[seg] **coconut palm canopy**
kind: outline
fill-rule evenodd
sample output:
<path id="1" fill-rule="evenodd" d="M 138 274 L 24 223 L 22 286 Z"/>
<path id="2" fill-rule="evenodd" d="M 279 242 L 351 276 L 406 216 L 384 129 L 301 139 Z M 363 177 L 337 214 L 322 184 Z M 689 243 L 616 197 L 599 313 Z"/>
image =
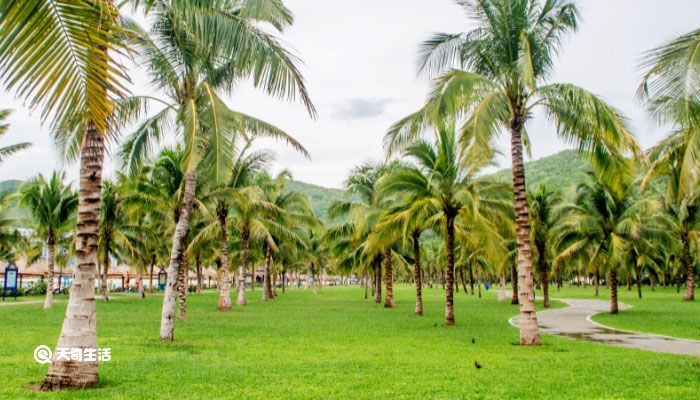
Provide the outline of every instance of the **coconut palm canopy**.
<path id="1" fill-rule="evenodd" d="M 676 284 L 678 303 L 694 301 L 700 239 L 700 33 L 697 29 L 644 52 L 637 98 L 669 134 L 645 152 L 631 130 L 632 122 L 612 103 L 578 85 L 550 82 L 567 39 L 581 28 L 581 12 L 574 0 L 455 0 L 468 20 L 463 33 L 435 33 L 417 47 L 417 73 L 430 84 L 422 106 L 385 128 L 382 158 L 355 165 L 323 213 L 317 193 L 300 184 L 269 147 L 269 139 L 279 141 L 307 159 L 312 157 L 299 133 L 285 130 L 290 122 L 277 117 L 278 124 L 238 111 L 230 99 L 247 85 L 260 95 L 301 105 L 301 114 L 312 120 L 318 115 L 301 71 L 302 60 L 285 40 L 296 19 L 282 0 L 9 0 L 0 2 L 0 81 L 46 121 L 62 160 L 80 160 L 78 179 L 71 183 L 63 172 L 37 176 L 0 193 L 0 257 L 47 264 L 45 309 L 53 305 L 55 266 L 71 268 L 72 284 L 57 346 L 84 350 L 98 346 L 96 293 L 108 301 L 112 291 L 137 291 L 142 299 L 164 284 L 164 295 L 138 304 L 158 303 L 161 312 L 159 338 L 165 342 L 177 341 L 176 326 L 186 325 L 183 336 L 197 330 L 198 324 L 179 322 L 209 306 L 208 319 L 240 327 L 250 314 L 277 308 L 288 286 L 310 288 L 309 295 L 321 302 L 330 286 L 360 285 L 363 290 L 342 292 L 383 303 L 383 314 L 360 307 L 365 318 L 395 318 L 406 300 L 404 286 L 410 286 L 415 319 L 435 312 L 433 291 L 426 296 L 425 287 L 438 290 L 445 326 L 474 324 L 460 308 L 459 290 L 488 305 L 490 285 L 499 284 L 499 300 L 505 300 L 508 282 L 511 304 L 517 304 L 521 346 L 541 345 L 536 299 L 541 289 L 544 309 L 550 307 L 550 291 L 579 283 L 610 287 L 610 314 L 617 314 L 619 286 L 636 284 L 639 300 L 644 286 Z M 557 171 L 569 185 L 544 184 L 524 163 L 533 143 L 529 132 L 537 116 L 544 116 L 554 127 L 552 135 L 574 148 L 576 174 Z M 47 390 L 90 387 L 99 384 L 99 362 L 53 358 L 41 388 Z M 512 167 L 507 176 L 490 173 L 499 154 L 497 140 L 509 138 Z M 131 61 L 148 73 L 147 87 L 131 87 Z M 31 144 L 23 142 L 0 148 L 0 163 Z M 103 179 L 105 154 L 115 155 L 118 169 Z M 10 110 L 0 110 L 0 137 L 14 128 L 7 123 Z M 261 307 L 250 295 L 260 289 Z M 200 296 L 188 309 L 188 296 Z M 159 271 L 165 282 L 153 282 Z M 173 346 L 151 343 L 161 349 Z"/>

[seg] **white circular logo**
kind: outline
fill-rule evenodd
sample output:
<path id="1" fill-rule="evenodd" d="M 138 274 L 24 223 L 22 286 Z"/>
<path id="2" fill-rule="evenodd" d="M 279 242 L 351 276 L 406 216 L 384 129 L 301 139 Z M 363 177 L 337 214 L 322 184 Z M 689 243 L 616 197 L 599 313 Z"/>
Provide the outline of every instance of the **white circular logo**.
<path id="1" fill-rule="evenodd" d="M 34 349 L 34 358 L 36 362 L 42 364 L 51 363 L 52 356 L 52 352 L 51 348 L 45 345 L 40 345 Z"/>

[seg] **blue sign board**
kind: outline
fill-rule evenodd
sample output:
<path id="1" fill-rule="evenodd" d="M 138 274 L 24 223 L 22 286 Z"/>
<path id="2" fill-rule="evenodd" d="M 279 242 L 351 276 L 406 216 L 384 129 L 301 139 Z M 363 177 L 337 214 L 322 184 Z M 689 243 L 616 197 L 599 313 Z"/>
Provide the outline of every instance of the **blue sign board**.
<path id="1" fill-rule="evenodd" d="M 165 271 L 161 270 L 158 274 L 158 284 L 159 290 L 163 291 L 165 288 L 167 280 L 167 275 Z"/>
<path id="2" fill-rule="evenodd" d="M 12 260 L 5 269 L 4 277 L 5 277 L 3 286 L 2 297 L 3 301 L 5 300 L 6 292 L 14 292 L 15 298 L 16 300 L 18 285 L 18 269 Z"/>

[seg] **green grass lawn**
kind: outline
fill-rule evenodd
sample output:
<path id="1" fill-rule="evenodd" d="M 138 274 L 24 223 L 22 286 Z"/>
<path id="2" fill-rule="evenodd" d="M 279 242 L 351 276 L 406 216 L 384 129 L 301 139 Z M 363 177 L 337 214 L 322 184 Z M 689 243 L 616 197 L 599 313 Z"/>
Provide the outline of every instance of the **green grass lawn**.
<path id="1" fill-rule="evenodd" d="M 86 391 L 36 392 L 29 388 L 31 383 L 41 381 L 48 367 L 34 362 L 32 349 L 41 344 L 55 346 L 65 308 L 65 302 L 46 312 L 39 304 L 0 308 L 0 399 L 50 398 L 107 399 L 132 398 L 230 398 L 275 399 L 279 398 L 348 399 L 467 399 L 476 398 L 513 399 L 623 398 L 634 399 L 696 399 L 700 380 L 700 359 L 580 342 L 544 335 L 542 348 L 518 347 L 518 333 L 506 320 L 517 313 L 517 306 L 497 302 L 493 291 L 481 299 L 462 293 L 456 294 L 456 327 L 443 327 L 443 290 L 425 289 L 425 317 L 413 316 L 413 288 L 399 286 L 396 291 L 396 309 L 389 310 L 364 299 L 359 288 L 326 288 L 319 294 L 295 289 L 266 304 L 259 301 L 260 291 L 249 293 L 249 305 L 224 314 L 216 311 L 216 294 L 191 295 L 188 299 L 188 320 L 177 324 L 174 343 L 161 343 L 158 338 L 162 297 L 127 299 L 97 305 L 99 346 L 112 348 L 112 361 L 100 365 L 100 387 Z M 475 360 L 484 367 L 476 370 Z"/>
<path id="2" fill-rule="evenodd" d="M 617 315 L 599 314 L 591 318 L 596 322 L 612 327 L 640 332 L 653 333 L 683 338 L 700 340 L 700 301 L 690 302 L 681 301 L 685 289 L 677 294 L 675 288 L 670 288 L 657 287 L 654 292 L 647 286 L 642 287 L 642 299 L 638 298 L 636 287 L 629 291 L 624 286 L 618 289 L 618 300 L 633 307 L 623 311 Z M 574 288 L 563 287 L 560 293 L 553 291 L 551 296 L 561 298 L 584 298 L 595 299 L 593 287 L 582 288 L 572 287 Z M 610 297 L 609 290 L 601 286 L 599 299 L 609 301 Z"/>

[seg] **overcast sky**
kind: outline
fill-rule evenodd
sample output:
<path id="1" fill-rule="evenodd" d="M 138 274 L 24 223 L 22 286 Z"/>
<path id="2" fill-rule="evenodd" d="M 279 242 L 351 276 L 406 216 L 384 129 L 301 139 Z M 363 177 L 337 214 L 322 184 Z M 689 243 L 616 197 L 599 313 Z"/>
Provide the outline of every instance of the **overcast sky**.
<path id="1" fill-rule="evenodd" d="M 269 144 L 278 154 L 277 169 L 290 168 L 296 179 L 329 187 L 340 187 L 350 168 L 367 159 L 381 157 L 381 141 L 386 130 L 395 121 L 420 107 L 428 84 L 416 77 L 415 59 L 419 43 L 434 32 L 459 32 L 471 29 L 468 20 L 452 0 L 286 0 L 286 4 L 295 13 L 296 23 L 284 36 L 284 40 L 304 61 L 303 71 L 319 114 L 313 121 L 301 106 L 272 100 L 259 91 L 243 85 L 228 102 L 234 108 L 271 122 L 297 137 L 311 153 L 311 161 L 278 144 Z M 552 81 L 574 83 L 602 96 L 629 117 L 642 147 L 649 147 L 663 137 L 664 132 L 648 119 L 633 97 L 639 81 L 638 60 L 643 51 L 696 28 L 700 7 L 698 0 L 582 0 L 578 2 L 583 15 L 583 23 L 579 32 L 569 38 L 557 63 Z M 40 172 L 48 175 L 52 169 L 63 168 L 72 178 L 77 175 L 78 164 L 65 165 L 60 162 L 47 131 L 38 121 L 39 112 L 27 112 L 22 101 L 0 90 L 0 107 L 16 110 L 10 119 L 10 133 L 0 140 L 0 146 L 25 140 L 33 142 L 35 147 L 14 156 L 0 165 L 0 179 L 24 179 Z M 558 152 L 567 146 L 554 138 L 553 129 L 540 117 L 528 125 L 535 159 Z M 135 83 L 134 94 L 139 94 L 145 74 L 134 70 Z M 502 150 L 508 152 L 506 137 L 500 140 Z M 110 162 L 107 167 L 109 176 L 117 166 Z M 501 167 L 509 166 L 508 159 L 500 159 Z"/>

